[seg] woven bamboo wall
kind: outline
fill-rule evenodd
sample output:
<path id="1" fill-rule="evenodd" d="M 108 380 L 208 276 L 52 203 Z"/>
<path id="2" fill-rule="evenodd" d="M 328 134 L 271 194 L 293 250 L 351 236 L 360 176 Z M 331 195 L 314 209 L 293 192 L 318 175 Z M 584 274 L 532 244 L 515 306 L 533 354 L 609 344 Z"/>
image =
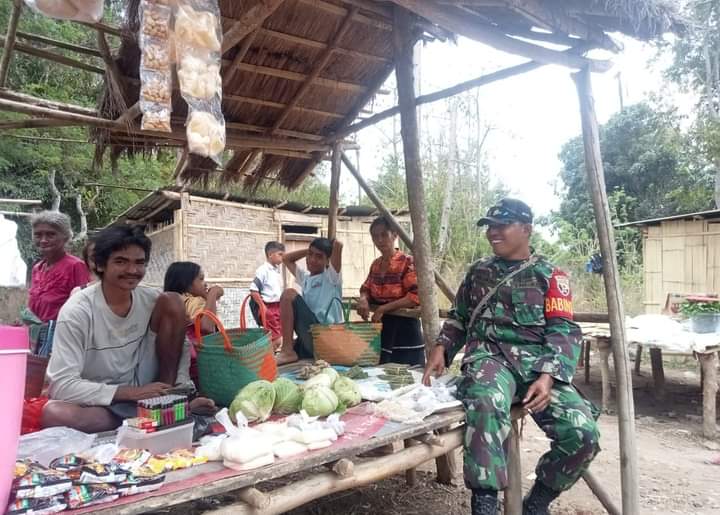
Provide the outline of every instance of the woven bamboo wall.
<path id="1" fill-rule="evenodd" d="M 644 277 L 645 297 L 644 301 L 646 313 L 660 313 L 669 293 L 720 293 L 720 220 L 676 220 L 664 221 L 657 225 L 648 227 L 644 230 L 643 241 Z"/>
<path id="2" fill-rule="evenodd" d="M 175 226 L 171 224 L 155 230 L 150 230 L 146 232 L 152 242 L 152 247 L 150 260 L 147 267 L 144 282 L 145 284 L 161 288 L 163 284 L 165 272 L 170 264 L 177 260 L 177 252 L 174 235 L 175 231 Z"/>

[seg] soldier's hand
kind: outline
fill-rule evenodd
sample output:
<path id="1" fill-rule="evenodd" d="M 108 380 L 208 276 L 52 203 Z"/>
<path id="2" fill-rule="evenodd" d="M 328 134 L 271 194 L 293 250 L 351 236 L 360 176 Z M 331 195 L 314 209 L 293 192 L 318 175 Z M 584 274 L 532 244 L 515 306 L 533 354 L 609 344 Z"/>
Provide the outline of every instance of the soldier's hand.
<path id="1" fill-rule="evenodd" d="M 431 375 L 438 376 L 444 372 L 445 368 L 445 363 L 444 354 L 445 350 L 442 345 L 436 345 L 429 356 L 426 364 L 422 382 L 427 386 L 430 386 L 430 379 Z"/>
<path id="2" fill-rule="evenodd" d="M 523 407 L 530 413 L 535 413 L 543 411 L 548 405 L 550 401 L 550 396 L 554 380 L 549 374 L 542 374 L 529 388 L 523 400 Z"/>

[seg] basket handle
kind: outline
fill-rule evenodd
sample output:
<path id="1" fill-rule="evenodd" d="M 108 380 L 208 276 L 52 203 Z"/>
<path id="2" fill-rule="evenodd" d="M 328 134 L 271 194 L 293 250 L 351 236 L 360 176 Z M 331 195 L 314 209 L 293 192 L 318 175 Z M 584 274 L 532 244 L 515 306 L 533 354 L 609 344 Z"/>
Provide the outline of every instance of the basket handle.
<path id="1" fill-rule="evenodd" d="M 203 346 L 203 338 L 201 328 L 201 322 L 203 317 L 208 317 L 214 322 L 220 334 L 222 335 L 224 343 L 224 347 L 227 352 L 233 352 L 233 346 L 229 337 L 221 321 L 215 314 L 208 310 L 202 310 L 196 315 L 194 323 L 195 335 L 197 341 L 196 346 L 201 350 Z"/>
<path id="2" fill-rule="evenodd" d="M 250 294 L 245 297 L 241 306 L 240 313 L 240 327 L 243 331 L 247 330 L 246 323 L 246 309 L 249 299 L 252 299 Z M 262 300 L 258 303 L 260 314 L 261 323 L 263 329 L 267 330 L 266 311 L 266 306 Z"/>
<path id="3" fill-rule="evenodd" d="M 337 297 L 333 297 L 326 310 L 324 317 L 325 322 L 327 322 L 328 315 L 335 302 L 340 303 L 341 310 L 343 314 L 345 322 L 349 320 L 350 306 L 348 302 L 347 306 L 343 303 L 341 299 Z"/>

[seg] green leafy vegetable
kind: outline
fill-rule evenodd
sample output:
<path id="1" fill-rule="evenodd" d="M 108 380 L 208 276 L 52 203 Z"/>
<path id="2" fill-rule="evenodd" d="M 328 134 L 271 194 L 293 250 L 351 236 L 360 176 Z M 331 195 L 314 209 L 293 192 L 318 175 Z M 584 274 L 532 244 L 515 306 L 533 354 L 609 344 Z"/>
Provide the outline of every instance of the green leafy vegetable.
<path id="1" fill-rule="evenodd" d="M 235 421 L 235 417 L 238 412 L 242 412 L 249 422 L 258 421 L 265 421 L 270 415 L 272 411 L 276 394 L 273 384 L 268 381 L 260 380 L 248 384 L 239 392 L 229 407 L 229 413 L 232 420 Z"/>
<path id="2" fill-rule="evenodd" d="M 355 382 L 351 379 L 346 377 L 339 377 L 335 382 L 333 386 L 333 390 L 337 396 L 340 403 L 344 404 L 347 407 L 353 407 L 361 402 L 361 393 L 359 388 Z"/>
<path id="3" fill-rule="evenodd" d="M 338 397 L 329 387 L 320 385 L 306 390 L 302 402 L 302 409 L 306 411 L 311 416 L 326 416 L 331 414 L 338 408 Z"/>
<path id="4" fill-rule="evenodd" d="M 302 392 L 298 385 L 289 379 L 280 377 L 272 383 L 275 390 L 275 399 L 273 409 L 275 413 L 286 415 L 299 412 L 302 401 Z"/>

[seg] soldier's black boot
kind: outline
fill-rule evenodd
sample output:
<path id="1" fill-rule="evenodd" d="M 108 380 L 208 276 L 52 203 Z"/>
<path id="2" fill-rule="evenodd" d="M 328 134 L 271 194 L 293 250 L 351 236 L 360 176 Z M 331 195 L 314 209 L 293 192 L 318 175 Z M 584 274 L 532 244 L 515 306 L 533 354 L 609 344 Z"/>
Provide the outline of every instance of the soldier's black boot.
<path id="1" fill-rule="evenodd" d="M 553 501 L 560 495 L 560 492 L 551 489 L 537 480 L 530 491 L 523 500 L 523 515 L 549 515 L 549 504 Z"/>
<path id="2" fill-rule="evenodd" d="M 471 504 L 472 515 L 497 515 L 497 491 L 488 489 L 472 489 Z"/>

